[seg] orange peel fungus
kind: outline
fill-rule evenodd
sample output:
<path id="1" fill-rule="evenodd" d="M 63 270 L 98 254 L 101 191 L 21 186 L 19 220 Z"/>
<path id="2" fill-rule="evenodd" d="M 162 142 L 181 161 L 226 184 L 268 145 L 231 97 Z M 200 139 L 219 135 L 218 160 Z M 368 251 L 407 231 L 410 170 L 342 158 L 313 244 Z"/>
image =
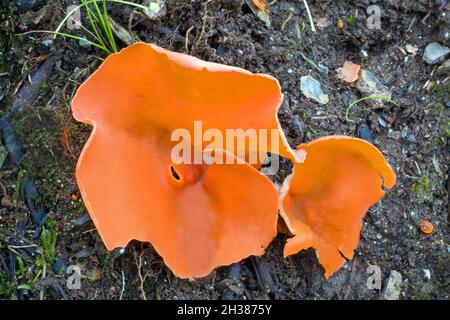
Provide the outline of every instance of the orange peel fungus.
<path id="1" fill-rule="evenodd" d="M 369 208 L 383 197 L 384 193 L 382 187 L 390 189 L 395 185 L 395 174 L 379 150 L 366 141 L 355 138 L 340 136 L 332 136 L 315 140 L 309 143 L 300 145 L 297 149 L 297 153 L 305 155 L 304 161 L 295 163 L 293 174 L 287 178 L 280 191 L 280 212 L 293 236 L 287 242 L 284 249 L 284 256 L 286 257 L 311 247 L 315 248 L 319 261 L 325 270 L 325 274 L 327 278 L 343 266 L 346 260 L 352 258 L 358 243 L 362 223 L 362 219 Z"/>
<path id="2" fill-rule="evenodd" d="M 203 129 L 214 128 L 223 133 L 227 128 L 256 129 L 274 129 L 280 131 L 276 137 L 279 148 L 259 147 L 258 152 L 273 152 L 291 158 L 295 157 L 289 148 L 278 121 L 276 113 L 283 99 L 278 82 L 270 76 L 251 73 L 242 69 L 202 61 L 193 57 L 168 51 L 150 44 L 137 43 L 107 58 L 99 68 L 79 89 L 72 102 L 73 115 L 79 121 L 93 126 L 93 131 L 80 156 L 76 170 L 76 178 L 85 204 L 107 248 L 124 247 L 132 239 L 150 242 L 176 276 L 183 278 L 205 276 L 218 266 L 231 264 L 251 255 L 261 255 L 276 233 L 278 209 L 278 194 L 271 181 L 251 166 L 236 157 L 236 150 L 224 150 L 210 145 L 210 142 L 201 142 L 201 152 L 235 160 L 236 164 L 179 164 L 172 161 L 171 152 L 176 142 L 171 141 L 171 133 L 181 127 L 194 135 L 193 122 L 202 121 Z M 251 146 L 246 146 L 246 153 L 254 151 Z"/>

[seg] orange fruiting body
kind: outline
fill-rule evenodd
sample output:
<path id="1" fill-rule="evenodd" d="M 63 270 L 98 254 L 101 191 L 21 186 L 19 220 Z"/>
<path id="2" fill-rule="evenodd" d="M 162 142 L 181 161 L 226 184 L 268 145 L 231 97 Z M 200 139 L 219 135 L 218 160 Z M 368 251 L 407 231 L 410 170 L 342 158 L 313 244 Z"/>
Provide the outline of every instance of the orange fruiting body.
<path id="1" fill-rule="evenodd" d="M 282 96 L 278 82 L 270 76 L 251 73 L 242 69 L 207 62 L 182 54 L 168 51 L 150 44 L 137 43 L 107 58 L 97 71 L 80 87 L 72 102 L 73 115 L 79 121 L 92 125 L 94 129 L 80 156 L 76 171 L 76 176 L 83 200 L 107 248 L 125 247 L 131 239 L 150 242 L 174 274 L 182 278 L 205 276 L 218 266 L 231 264 L 252 255 L 261 255 L 276 234 L 278 210 L 278 197 L 276 189 L 269 179 L 241 160 L 239 164 L 180 164 L 172 162 L 171 153 L 176 142 L 171 140 L 171 133 L 177 129 L 187 130 L 193 137 L 193 122 L 202 121 L 203 129 L 214 128 L 223 133 L 229 128 L 278 130 L 279 150 L 279 154 L 292 158 L 293 154 L 281 130 L 277 117 L 277 111 L 282 101 Z M 237 160 L 232 150 L 214 150 L 217 154 Z M 253 150 L 247 143 L 246 152 L 278 152 L 269 148 Z M 192 144 L 194 150 L 207 146 Z"/>
<path id="2" fill-rule="evenodd" d="M 359 139 L 341 136 L 332 136 L 315 140 L 307 144 L 300 145 L 297 150 L 306 153 L 306 159 L 301 163 L 295 163 L 293 173 L 285 182 L 280 194 L 281 214 L 294 237 L 288 240 L 285 246 L 284 253 L 285 257 L 311 247 L 315 248 L 320 262 L 325 270 L 325 276 L 328 277 L 344 265 L 346 259 L 352 258 L 358 243 L 362 220 L 367 210 L 384 196 L 383 186 L 389 189 L 395 185 L 395 175 L 381 154 L 373 145 Z"/>
<path id="3" fill-rule="evenodd" d="M 421 232 L 425 234 L 429 234 L 433 233 L 434 228 L 432 223 L 426 220 L 422 220 L 420 223 L 420 228 Z"/>
<path id="4" fill-rule="evenodd" d="M 277 80 L 267 75 L 253 74 L 243 69 L 202 61 L 193 57 L 165 50 L 151 44 L 137 43 L 107 58 L 101 66 L 79 89 L 72 102 L 73 115 L 79 121 L 94 127 L 77 163 L 76 176 L 82 198 L 107 248 L 125 247 L 132 239 L 150 242 L 176 276 L 186 278 L 206 276 L 216 267 L 237 262 L 251 255 L 261 255 L 277 233 L 278 208 L 292 237 L 287 241 L 283 256 L 288 256 L 310 247 L 315 248 L 320 262 L 325 267 L 325 276 L 329 277 L 344 264 L 345 258 L 351 259 L 358 242 L 362 219 L 368 209 L 385 195 L 381 185 L 390 190 L 395 184 L 395 174 L 377 149 L 363 140 L 340 136 L 326 137 L 299 146 L 295 152 L 289 146 L 278 121 L 277 112 L 283 97 Z M 276 130 L 265 145 L 243 145 L 244 156 L 240 157 L 236 146 L 212 147 L 208 141 L 192 141 L 191 150 L 216 158 L 230 159 L 232 164 L 199 163 L 195 164 L 175 163 L 171 155 L 178 141 L 172 141 L 172 132 L 181 128 L 195 138 L 195 124 L 200 120 L 204 129 L 214 129 L 226 136 L 227 129 Z M 251 152 L 279 154 L 294 161 L 294 171 L 285 181 L 279 194 L 270 180 L 245 161 Z M 357 68 L 352 68 L 351 81 Z M 73 193 L 72 200 L 76 201 L 79 197 Z"/>

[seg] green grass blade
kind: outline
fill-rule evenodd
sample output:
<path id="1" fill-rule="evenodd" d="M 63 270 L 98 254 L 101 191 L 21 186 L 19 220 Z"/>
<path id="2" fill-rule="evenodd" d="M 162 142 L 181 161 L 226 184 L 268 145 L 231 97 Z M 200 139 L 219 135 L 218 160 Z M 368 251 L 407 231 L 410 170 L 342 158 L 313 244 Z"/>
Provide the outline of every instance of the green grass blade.
<path id="1" fill-rule="evenodd" d="M 106 47 L 106 45 L 101 35 L 98 30 L 96 22 L 97 18 L 94 13 L 93 13 L 86 0 L 81 0 L 84 5 L 90 23 L 94 33 L 95 33 L 95 36 L 102 46 Z"/>
<path id="2" fill-rule="evenodd" d="M 349 119 L 349 113 L 353 107 L 360 103 L 361 102 L 368 100 L 380 100 L 388 102 L 398 107 L 399 105 L 394 101 L 388 97 L 386 96 L 368 96 L 354 101 L 349 104 L 345 111 L 345 119 L 349 122 L 354 122 L 353 120 Z"/>
<path id="3" fill-rule="evenodd" d="M 98 19 L 102 29 L 106 36 L 110 50 L 113 52 L 117 52 L 117 48 L 115 48 L 115 43 L 114 39 L 112 35 L 109 31 L 110 26 L 109 25 L 109 20 L 107 20 L 107 11 L 106 14 L 106 18 L 103 14 L 98 4 L 98 0 L 94 0 L 93 3 L 94 8 L 96 12 L 96 16 Z M 103 8 L 106 10 L 106 7 Z"/>
<path id="4" fill-rule="evenodd" d="M 118 48 L 115 39 L 110 23 L 108 13 L 106 6 L 106 0 L 103 0 L 103 11 L 105 24 L 106 28 L 105 32 L 106 32 L 110 42 L 111 46 L 113 52 L 118 52 Z"/>
<path id="5" fill-rule="evenodd" d="M 84 0 L 83 3 L 75 7 L 70 11 L 69 11 L 60 23 L 55 30 L 56 36 L 59 32 L 70 17 L 80 10 L 85 4 L 90 4 L 96 1 L 97 0 Z M 147 8 L 147 7 L 143 5 L 123 0 L 107 0 L 105 1 L 116 3 L 127 5 L 138 8 L 142 10 L 148 9 Z"/>
<path id="6" fill-rule="evenodd" d="M 27 32 L 21 34 L 23 35 L 33 33 L 46 33 L 63 36 L 64 37 L 86 42 L 95 47 L 100 49 L 104 51 L 108 54 L 112 53 L 107 47 L 103 46 L 102 45 L 91 41 L 85 38 L 70 34 L 52 31 L 44 30 L 33 30 L 35 31 L 31 31 Z"/>

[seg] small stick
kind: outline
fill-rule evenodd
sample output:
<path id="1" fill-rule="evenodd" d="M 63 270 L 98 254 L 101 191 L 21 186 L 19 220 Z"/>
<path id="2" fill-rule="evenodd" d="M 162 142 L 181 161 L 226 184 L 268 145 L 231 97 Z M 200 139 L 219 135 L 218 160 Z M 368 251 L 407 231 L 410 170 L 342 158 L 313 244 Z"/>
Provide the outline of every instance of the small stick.
<path id="1" fill-rule="evenodd" d="M 289 8 L 289 12 L 288 16 L 285 21 L 283 21 L 281 29 L 284 30 L 287 24 L 292 18 L 294 14 L 294 10 L 293 8 Z"/>
<path id="2" fill-rule="evenodd" d="M 191 32 L 194 28 L 194 26 L 192 26 L 187 30 L 185 38 L 185 48 L 186 54 L 189 54 L 189 36 Z"/>
<path id="3" fill-rule="evenodd" d="M 122 300 L 125 289 L 125 275 L 123 270 L 121 271 L 122 279 L 122 286 L 120 295 L 119 300 Z"/>
<path id="4" fill-rule="evenodd" d="M 306 0 L 303 0 L 304 5 L 305 5 L 308 16 L 312 31 L 313 31 L 315 34 L 316 30 L 311 13 L 309 7 L 309 6 Z"/>

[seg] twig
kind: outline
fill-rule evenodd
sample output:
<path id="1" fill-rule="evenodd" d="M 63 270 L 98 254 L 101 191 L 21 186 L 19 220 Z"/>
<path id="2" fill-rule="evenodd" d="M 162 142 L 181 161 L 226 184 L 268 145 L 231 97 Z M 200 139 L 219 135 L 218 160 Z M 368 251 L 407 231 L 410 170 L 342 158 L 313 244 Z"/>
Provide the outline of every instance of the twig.
<path id="1" fill-rule="evenodd" d="M 435 125 L 435 129 L 434 131 L 436 134 L 439 128 L 439 125 L 441 120 L 444 109 L 443 107 L 442 110 L 441 110 L 438 118 Z"/>
<path id="2" fill-rule="evenodd" d="M 16 245 L 8 245 L 8 248 L 11 249 L 24 249 L 36 247 L 40 247 L 39 246 L 35 244 L 30 244 L 32 245 L 24 245 L 20 246 Z"/>
<path id="3" fill-rule="evenodd" d="M 194 26 L 192 26 L 187 30 L 185 38 L 185 50 L 186 54 L 189 54 L 189 36 L 191 32 L 194 28 Z"/>
<path id="4" fill-rule="evenodd" d="M 121 271 L 122 279 L 122 286 L 120 295 L 119 300 L 122 300 L 125 289 L 125 275 L 123 270 Z"/>
<path id="5" fill-rule="evenodd" d="M 46 263 L 45 259 L 42 253 L 41 252 L 43 262 L 42 269 L 42 275 L 41 279 L 45 279 L 46 277 L 47 266 Z M 40 300 L 44 300 L 44 293 L 45 289 L 42 289 L 40 292 L 39 297 L 40 295 Z"/>
<path id="6" fill-rule="evenodd" d="M 282 24 L 281 28 L 283 31 L 290 20 L 291 20 L 293 16 L 295 11 L 294 10 L 293 8 L 289 8 L 289 12 L 288 17 L 284 20 Z"/>
<path id="7" fill-rule="evenodd" d="M 208 4 L 213 1 L 211 0 L 209 0 L 204 3 L 204 14 L 202 18 L 203 22 L 201 32 L 195 44 L 195 47 L 199 48 L 198 47 L 205 33 L 208 11 Z"/>
<path id="8" fill-rule="evenodd" d="M 430 16 L 432 12 L 431 10 L 430 10 L 421 21 L 422 25 L 423 23 L 424 25 Z"/>
<path id="9" fill-rule="evenodd" d="M 407 30 L 406 33 L 409 33 L 416 22 L 417 20 L 418 19 L 414 16 L 412 20 L 409 25 Z"/>
<path id="10" fill-rule="evenodd" d="M 134 250 L 134 255 L 136 266 L 137 266 L 138 274 L 140 281 L 140 286 L 139 286 L 143 300 L 147 300 L 146 293 L 145 295 L 144 285 L 147 275 L 146 273 L 143 277 L 142 272 L 142 258 L 144 251 L 142 250 L 139 256 L 139 259 L 137 256 L 136 250 Z"/>
<path id="11" fill-rule="evenodd" d="M 315 34 L 316 30 L 313 20 L 308 4 L 306 0 L 303 0 L 303 2 L 305 6 L 308 16 L 309 21 L 311 26 L 311 29 Z"/>

